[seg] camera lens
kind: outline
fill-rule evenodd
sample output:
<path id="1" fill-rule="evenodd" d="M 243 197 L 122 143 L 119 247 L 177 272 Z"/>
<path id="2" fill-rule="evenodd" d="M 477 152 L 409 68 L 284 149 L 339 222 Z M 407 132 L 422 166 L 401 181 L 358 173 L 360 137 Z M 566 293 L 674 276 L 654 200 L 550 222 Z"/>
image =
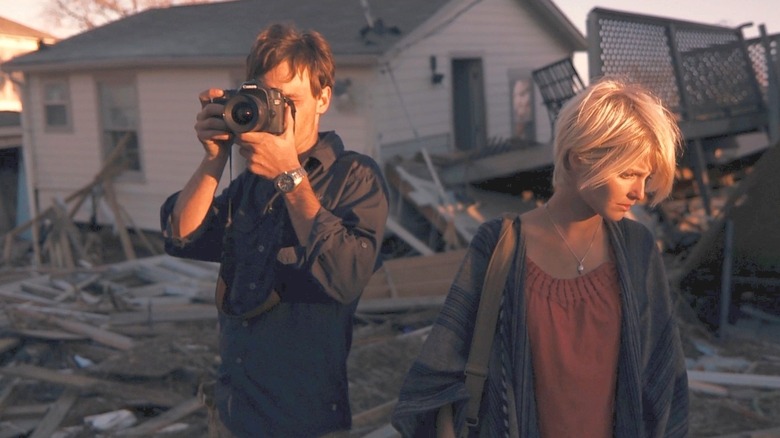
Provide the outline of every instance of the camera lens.
<path id="1" fill-rule="evenodd" d="M 228 129 L 234 133 L 241 133 L 253 131 L 264 131 L 268 122 L 269 115 L 268 104 L 266 100 L 257 96 L 245 93 L 240 93 L 228 100 L 225 105 L 223 116 Z"/>
<path id="2" fill-rule="evenodd" d="M 248 102 L 241 102 L 232 108 L 231 115 L 232 120 L 234 120 L 236 124 L 241 125 L 246 125 L 250 123 L 254 120 L 256 116 L 256 112 L 252 105 Z"/>

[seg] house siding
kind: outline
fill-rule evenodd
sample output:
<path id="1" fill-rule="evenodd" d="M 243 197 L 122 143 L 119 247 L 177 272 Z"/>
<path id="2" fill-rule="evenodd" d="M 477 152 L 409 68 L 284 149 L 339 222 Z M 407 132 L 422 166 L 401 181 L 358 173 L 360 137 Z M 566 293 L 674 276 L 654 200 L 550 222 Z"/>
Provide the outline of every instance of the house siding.
<path id="1" fill-rule="evenodd" d="M 456 9 L 445 10 L 401 44 L 413 44 L 390 62 L 380 77 L 381 83 L 377 90 L 376 101 L 393 102 L 378 110 L 378 134 L 382 145 L 430 135 L 448 134 L 451 139 L 453 131 L 451 65 L 452 59 L 481 58 L 483 63 L 487 129 L 487 137 L 506 138 L 510 136 L 511 117 L 509 71 L 516 70 L 530 73 L 534 69 L 569 55 L 569 50 L 556 40 L 549 30 L 543 27 L 521 1 L 509 0 L 486 0 L 477 3 L 460 15 Z M 541 103 L 541 99 L 537 94 L 535 102 L 536 139 L 542 141 L 550 141 L 550 129 L 545 107 Z M 435 85 L 431 84 L 429 59 L 432 55 L 437 57 L 437 71 L 445 75 L 443 83 Z M 464 7 L 468 2 L 454 2 L 453 8 Z M 400 94 L 393 85 L 392 76 L 397 81 Z"/>
<path id="2" fill-rule="evenodd" d="M 119 177 L 115 186 L 119 203 L 130 215 L 135 224 L 146 229 L 157 229 L 159 221 L 159 206 L 166 197 L 183 186 L 203 156 L 203 151 L 195 136 L 194 129 L 195 115 L 199 109 L 197 94 L 208 87 L 231 87 L 230 77 L 228 70 L 166 69 L 152 71 L 120 72 L 134 75 L 139 104 L 139 141 L 143 171 L 140 179 Z M 44 129 L 40 78 L 33 76 L 31 85 L 33 107 L 30 112 L 38 116 L 32 119 L 35 135 L 34 162 L 39 205 L 44 209 L 56 198 L 63 199 L 91 182 L 103 165 L 96 78 L 93 74 L 71 74 L 69 80 L 73 126 L 72 133 L 49 133 Z M 89 220 L 91 209 L 88 201 L 74 219 L 81 221 Z M 97 218 L 104 224 L 112 219 L 103 212 Z M 99 77 L 111 76 L 111 72 L 100 72 Z"/>
<path id="3" fill-rule="evenodd" d="M 373 132 L 375 132 L 375 123 L 372 117 L 375 110 L 374 99 L 371 91 L 376 80 L 374 72 L 370 69 L 365 68 L 345 67 L 336 67 L 336 80 L 349 80 L 350 84 L 345 95 L 339 96 L 333 94 L 329 110 L 320 118 L 320 131 L 335 130 L 342 139 L 347 149 L 366 154 L 375 158 L 378 156 L 377 142 Z"/>
<path id="4" fill-rule="evenodd" d="M 159 206 L 169 194 L 181 189 L 203 157 L 202 147 L 196 139 L 194 130 L 195 116 L 199 110 L 198 93 L 210 87 L 233 88 L 237 85 L 235 71 L 230 69 L 168 69 L 115 72 L 124 75 L 131 74 L 135 80 L 139 105 L 139 141 L 143 171 L 140 178 L 119 178 L 115 185 L 118 201 L 138 227 L 155 230 L 159 227 Z M 72 132 L 48 133 L 43 124 L 42 77 L 31 76 L 32 108 L 35 137 L 35 167 L 37 195 L 40 208 L 45 208 L 58 198 L 63 199 L 91 182 L 103 165 L 96 78 L 111 77 L 111 71 L 97 74 L 73 74 L 68 77 L 73 123 Z M 322 130 L 336 130 L 342 137 L 347 148 L 371 155 L 376 154 L 376 142 L 372 139 L 373 125 L 370 116 L 372 101 L 368 90 L 374 74 L 364 69 L 344 69 L 339 76 L 352 80 L 349 89 L 354 104 L 346 105 L 334 102 L 321 121 Z M 88 201 L 74 218 L 78 221 L 90 220 L 91 207 Z M 234 176 L 243 169 L 243 158 L 234 152 Z M 103 208 L 98 211 L 98 221 L 109 224 L 112 220 Z M 230 173 L 225 171 L 219 191 L 229 183 Z"/>

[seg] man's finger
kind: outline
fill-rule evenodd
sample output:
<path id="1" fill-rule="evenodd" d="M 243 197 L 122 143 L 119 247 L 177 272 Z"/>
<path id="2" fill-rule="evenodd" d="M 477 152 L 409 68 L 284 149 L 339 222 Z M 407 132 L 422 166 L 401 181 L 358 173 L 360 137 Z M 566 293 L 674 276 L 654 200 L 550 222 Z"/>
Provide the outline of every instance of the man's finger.
<path id="1" fill-rule="evenodd" d="M 224 97 L 224 90 L 220 89 L 212 88 L 199 93 L 199 99 L 202 108 L 213 101 L 213 99 L 217 98 Z"/>

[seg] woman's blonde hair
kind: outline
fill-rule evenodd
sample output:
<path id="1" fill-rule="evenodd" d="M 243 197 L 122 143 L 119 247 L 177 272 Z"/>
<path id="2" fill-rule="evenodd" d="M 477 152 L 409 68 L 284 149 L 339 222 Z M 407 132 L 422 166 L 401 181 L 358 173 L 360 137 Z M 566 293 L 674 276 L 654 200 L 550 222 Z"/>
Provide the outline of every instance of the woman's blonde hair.
<path id="1" fill-rule="evenodd" d="M 681 146 L 680 132 L 674 117 L 664 106 L 660 100 L 642 86 L 613 78 L 601 78 L 567 102 L 558 115 L 555 126 L 553 187 L 558 187 L 570 178 L 570 159 L 575 158 L 587 168 L 579 188 L 597 187 L 606 183 L 608 179 L 623 172 L 642 159 L 650 164 L 652 176 L 645 187 L 652 206 L 669 196 L 673 185 L 677 156 Z"/>

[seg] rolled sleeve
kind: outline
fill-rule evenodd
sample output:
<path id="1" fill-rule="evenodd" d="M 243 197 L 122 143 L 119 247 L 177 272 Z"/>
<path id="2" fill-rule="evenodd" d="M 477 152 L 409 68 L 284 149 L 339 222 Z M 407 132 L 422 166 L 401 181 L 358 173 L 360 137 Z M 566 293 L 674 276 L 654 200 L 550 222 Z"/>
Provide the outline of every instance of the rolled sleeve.
<path id="1" fill-rule="evenodd" d="M 312 274 L 328 295 L 340 302 L 347 303 L 354 301 L 361 293 L 376 268 L 389 208 L 386 186 L 377 167 L 370 162 L 358 159 L 353 166 L 344 188 L 343 195 L 332 209 L 321 208 L 316 215 L 308 243 L 305 247 L 305 258 L 310 264 Z"/>
<path id="2" fill-rule="evenodd" d="M 185 238 L 173 237 L 171 220 L 172 213 L 180 192 L 170 195 L 162 205 L 160 211 L 160 223 L 164 241 L 165 252 L 172 256 L 191 259 L 215 262 L 220 260 L 225 225 L 228 217 L 224 214 L 225 209 L 220 208 L 220 198 L 216 198 L 200 226 Z"/>

